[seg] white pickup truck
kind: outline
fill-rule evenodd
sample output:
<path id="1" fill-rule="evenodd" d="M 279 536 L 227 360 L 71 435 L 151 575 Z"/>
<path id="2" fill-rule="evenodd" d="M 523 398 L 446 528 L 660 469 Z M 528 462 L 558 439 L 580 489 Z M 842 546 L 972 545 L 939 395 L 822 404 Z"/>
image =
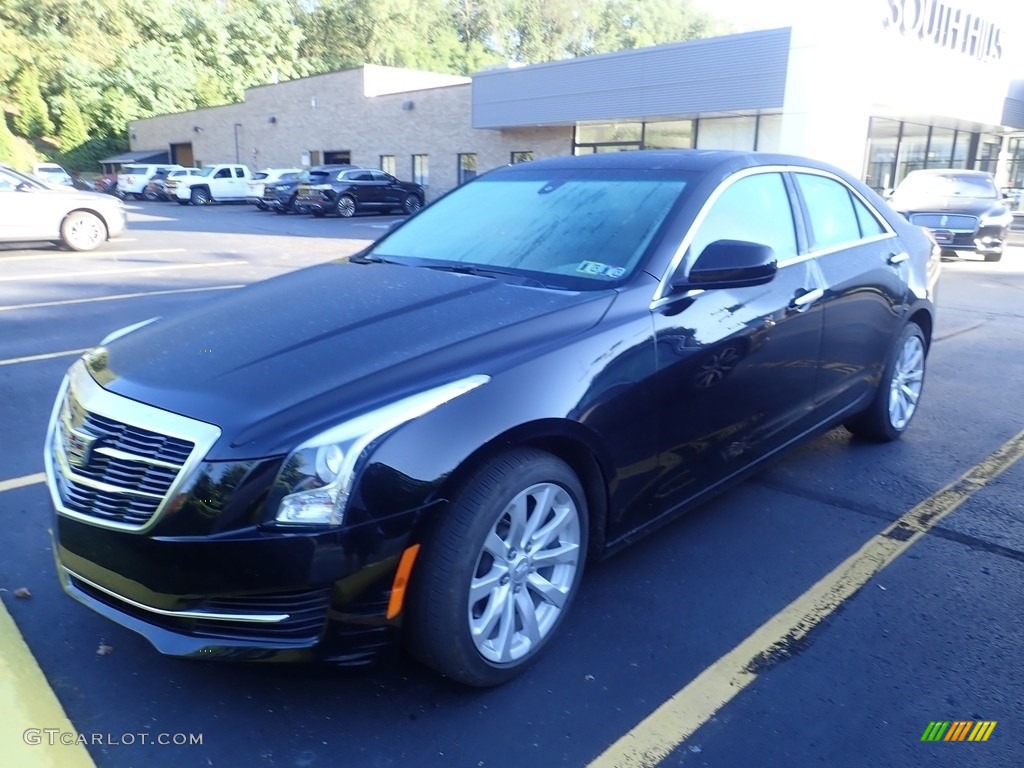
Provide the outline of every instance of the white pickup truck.
<path id="1" fill-rule="evenodd" d="M 248 185 L 253 173 L 245 166 L 236 164 L 214 164 L 206 167 L 193 174 L 168 178 L 166 189 L 168 195 L 182 205 L 205 205 L 213 202 L 236 201 L 246 201 Z"/>

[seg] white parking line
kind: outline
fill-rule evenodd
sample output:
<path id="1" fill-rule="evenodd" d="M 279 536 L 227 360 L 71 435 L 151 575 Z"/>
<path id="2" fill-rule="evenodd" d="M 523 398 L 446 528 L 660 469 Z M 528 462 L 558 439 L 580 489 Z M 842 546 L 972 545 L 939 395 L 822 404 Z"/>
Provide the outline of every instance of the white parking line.
<path id="1" fill-rule="evenodd" d="M 60 278 L 97 276 L 98 275 L 130 274 L 150 272 L 180 270 L 224 266 L 235 266 L 249 264 L 246 260 L 235 261 L 231 260 L 223 260 L 212 262 L 206 262 L 191 264 L 175 264 L 151 267 L 73 272 L 47 273 L 0 277 L 0 282 L 7 282 Z"/>
<path id="2" fill-rule="evenodd" d="M 185 248 L 172 248 L 170 249 L 160 249 L 127 251 L 105 250 L 85 253 L 79 252 L 69 252 L 36 254 L 13 256 L 0 256 L 0 263 L 16 261 L 47 259 L 63 259 L 74 258 L 78 259 L 89 256 L 128 256 L 179 253 L 186 252 Z"/>
<path id="3" fill-rule="evenodd" d="M 42 472 L 6 480 L 0 480 L 0 493 L 7 491 L 40 483 L 45 482 L 45 473 Z"/>
<path id="4" fill-rule="evenodd" d="M 74 355 L 80 355 L 93 347 L 87 348 L 35 355 L 0 360 L 0 366 L 14 365 L 15 364 L 39 361 Z"/>
<path id="5" fill-rule="evenodd" d="M 227 285 L 193 288 L 173 289 L 158 291 L 140 292 L 75 299 L 70 299 L 14 305 L 0 306 L 0 312 L 61 306 L 153 296 L 180 294 L 209 291 L 227 290 L 241 288 L 244 284 Z"/>

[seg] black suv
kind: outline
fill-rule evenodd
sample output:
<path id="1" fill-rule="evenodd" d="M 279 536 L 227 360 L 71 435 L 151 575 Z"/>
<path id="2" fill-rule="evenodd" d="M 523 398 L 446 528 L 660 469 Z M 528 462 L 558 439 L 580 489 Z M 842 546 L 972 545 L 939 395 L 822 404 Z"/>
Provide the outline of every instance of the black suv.
<path id="1" fill-rule="evenodd" d="M 271 210 L 279 214 L 292 213 L 309 213 L 309 208 L 296 199 L 300 184 L 308 183 L 314 174 L 330 174 L 345 169 L 353 168 L 353 165 L 324 165 L 314 167 L 304 172 L 297 178 L 285 179 L 265 185 L 262 200 L 264 204 L 264 210 Z"/>
<path id="2" fill-rule="evenodd" d="M 404 182 L 378 169 L 345 167 L 341 169 L 320 168 L 312 170 L 308 181 L 299 184 L 297 202 L 315 216 L 321 217 L 333 212 L 343 218 L 351 217 L 360 211 L 367 210 L 385 213 L 400 211 L 411 215 L 423 207 L 424 191 L 421 185 L 410 182 Z"/>

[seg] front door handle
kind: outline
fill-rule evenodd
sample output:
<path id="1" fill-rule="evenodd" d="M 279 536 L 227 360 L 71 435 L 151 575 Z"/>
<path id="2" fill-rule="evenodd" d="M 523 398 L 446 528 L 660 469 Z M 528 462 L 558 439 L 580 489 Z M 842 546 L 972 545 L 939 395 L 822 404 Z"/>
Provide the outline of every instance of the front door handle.
<path id="1" fill-rule="evenodd" d="M 790 301 L 790 307 L 799 311 L 803 311 L 812 304 L 824 296 L 824 290 L 820 288 L 810 290 L 802 290 Z"/>
<path id="2" fill-rule="evenodd" d="M 908 260 L 910 257 L 907 252 L 901 252 L 890 255 L 886 262 L 890 265 L 897 265 L 903 262 Z"/>

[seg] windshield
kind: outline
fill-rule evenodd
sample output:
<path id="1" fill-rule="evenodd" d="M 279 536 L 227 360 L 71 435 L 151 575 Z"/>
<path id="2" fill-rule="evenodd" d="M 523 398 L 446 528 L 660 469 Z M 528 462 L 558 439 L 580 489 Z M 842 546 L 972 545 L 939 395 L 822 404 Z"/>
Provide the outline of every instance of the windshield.
<path id="1" fill-rule="evenodd" d="M 921 174 L 908 176 L 898 187 L 895 192 L 895 196 L 916 198 L 955 197 L 987 198 L 996 199 L 1000 197 L 992 179 L 987 176 L 955 174 Z"/>
<path id="2" fill-rule="evenodd" d="M 390 260 L 410 260 L 423 266 L 460 265 L 536 277 L 546 285 L 584 289 L 598 288 L 627 279 L 637 268 L 652 241 L 693 175 L 675 172 L 589 170 L 585 171 L 526 170 L 479 177 L 429 206 L 372 248 L 368 255 Z"/>
<path id="3" fill-rule="evenodd" d="M 214 166 L 208 166 L 198 171 L 195 175 L 203 177 L 210 176 L 214 169 Z"/>

